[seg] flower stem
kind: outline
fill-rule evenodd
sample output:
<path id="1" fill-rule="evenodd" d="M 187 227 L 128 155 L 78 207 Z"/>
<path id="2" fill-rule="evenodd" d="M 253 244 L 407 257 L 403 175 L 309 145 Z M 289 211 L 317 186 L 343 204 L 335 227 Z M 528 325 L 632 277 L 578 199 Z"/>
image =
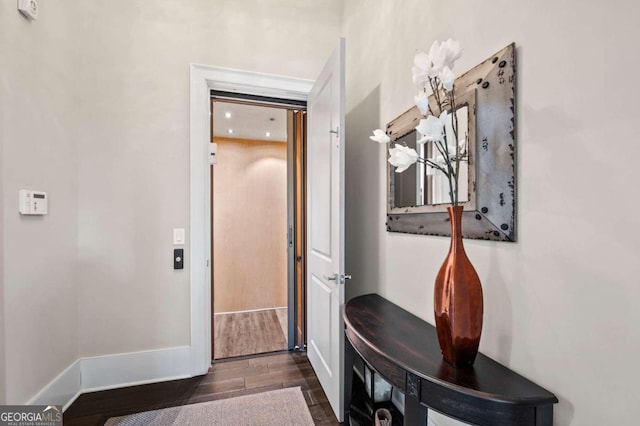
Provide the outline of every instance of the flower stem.
<path id="1" fill-rule="evenodd" d="M 455 167 L 456 171 L 454 183 L 455 192 L 456 196 L 455 205 L 457 205 L 459 200 L 459 175 L 460 153 L 458 133 L 458 129 L 457 108 L 455 101 L 454 87 L 451 92 L 449 97 L 453 116 L 452 117 L 452 127 L 455 140 L 455 148 L 456 152 L 455 159 Z"/>
<path id="2" fill-rule="evenodd" d="M 458 206 L 457 187 L 454 187 L 454 182 L 457 182 L 457 169 L 454 171 L 449 153 L 446 130 L 446 124 L 445 122 L 444 135 L 444 145 L 442 150 L 436 145 L 443 156 L 449 173 L 444 173 L 448 180 L 450 199 L 452 206 Z M 429 81 L 431 86 L 437 103 L 440 115 L 445 110 L 444 105 L 440 96 L 439 87 L 439 81 L 437 77 L 433 78 L 429 77 Z"/>
<path id="3" fill-rule="evenodd" d="M 442 172 L 446 175 L 447 173 L 440 165 L 436 163 L 431 160 L 427 159 L 419 158 L 418 161 L 424 164 L 426 164 Z"/>

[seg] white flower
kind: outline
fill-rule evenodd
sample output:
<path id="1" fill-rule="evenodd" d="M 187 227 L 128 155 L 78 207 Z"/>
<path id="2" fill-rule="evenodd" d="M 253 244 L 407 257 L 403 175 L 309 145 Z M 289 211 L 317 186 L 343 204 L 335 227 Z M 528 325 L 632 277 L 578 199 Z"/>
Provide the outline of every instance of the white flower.
<path id="1" fill-rule="evenodd" d="M 443 111 L 438 119 L 434 116 L 430 116 L 425 119 L 421 119 L 419 125 L 415 129 L 423 136 L 416 142 L 421 144 L 430 141 L 443 141 L 444 139 L 445 124 L 447 121 L 448 111 Z"/>
<path id="2" fill-rule="evenodd" d="M 445 51 L 445 61 L 444 65 L 452 69 L 455 63 L 461 56 L 462 50 L 459 41 L 455 41 L 450 38 L 441 44 L 441 49 Z"/>
<path id="3" fill-rule="evenodd" d="M 403 145 L 395 144 L 394 148 L 390 148 L 389 151 L 390 156 L 388 160 L 390 164 L 396 168 L 396 173 L 400 173 L 406 170 L 413 164 L 418 160 L 418 155 L 415 149 L 410 148 Z"/>
<path id="4" fill-rule="evenodd" d="M 424 87 L 429 77 L 431 69 L 431 64 L 432 62 L 428 55 L 424 53 L 419 53 L 414 56 L 414 66 L 412 67 L 413 81 L 416 86 L 420 87 Z"/>
<path id="5" fill-rule="evenodd" d="M 442 82 L 444 88 L 450 93 L 453 89 L 455 78 L 455 76 L 451 69 L 447 66 L 445 66 L 441 72 L 440 75 L 440 79 Z"/>
<path id="6" fill-rule="evenodd" d="M 420 91 L 418 95 L 413 99 L 415 99 L 415 103 L 418 108 L 423 116 L 427 115 L 429 111 L 429 98 L 427 95 L 424 91 Z"/>
<path id="7" fill-rule="evenodd" d="M 383 143 L 389 143 L 391 139 L 388 135 L 386 135 L 384 131 L 380 129 L 375 129 L 373 132 L 373 136 L 370 136 L 370 139 L 374 141 L 382 144 Z"/>
<path id="8" fill-rule="evenodd" d="M 449 38 L 447 41 L 440 43 L 435 40 L 431 47 L 428 55 L 432 63 L 432 67 L 430 70 L 429 76 L 434 77 L 439 76 L 446 67 L 453 69 L 456 60 L 460 58 L 461 52 L 460 43 Z"/>
<path id="9" fill-rule="evenodd" d="M 431 46 L 428 55 L 432 63 L 429 75 L 431 77 L 436 77 L 440 72 L 444 65 L 444 62 L 446 58 L 446 52 L 442 49 L 440 44 L 438 41 L 434 41 Z"/>

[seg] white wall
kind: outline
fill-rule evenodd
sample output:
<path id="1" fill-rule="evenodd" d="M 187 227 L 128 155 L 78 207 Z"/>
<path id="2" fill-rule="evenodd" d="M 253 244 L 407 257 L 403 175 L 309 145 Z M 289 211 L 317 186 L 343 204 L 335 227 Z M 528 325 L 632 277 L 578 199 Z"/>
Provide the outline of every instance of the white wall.
<path id="1" fill-rule="evenodd" d="M 346 94 L 348 104 L 345 125 L 347 131 L 345 153 L 346 171 L 345 194 L 345 261 L 346 273 L 352 275 L 352 279 L 345 284 L 346 300 L 361 294 L 378 292 L 385 275 L 384 248 L 381 242 L 383 234 L 379 229 L 385 222 L 384 212 L 378 207 L 384 202 L 385 195 L 376 189 L 382 185 L 386 167 L 376 147 L 372 147 L 370 139 L 371 130 L 379 127 L 380 107 L 380 94 L 379 87 L 375 87 L 371 92 L 357 102 L 352 102 L 348 89 Z M 349 63 L 353 47 L 348 39 L 346 45 L 346 55 Z M 347 68 L 347 77 L 352 77 L 351 64 Z"/>
<path id="2" fill-rule="evenodd" d="M 171 228 L 189 226 L 189 66 L 190 62 L 314 79 L 337 42 L 340 33 L 342 1 L 333 0 L 320 7 L 312 0 L 246 1 L 223 0 L 217 1 L 92 1 L 86 6 L 87 14 L 80 44 L 83 95 L 92 103 L 83 113 L 79 150 L 80 351 L 82 356 L 88 356 L 184 345 L 190 345 L 189 312 L 189 270 L 172 271 Z"/>
<path id="3" fill-rule="evenodd" d="M 6 380 L 6 401 L 23 404 L 80 356 L 104 355 L 189 345 L 189 270 L 172 271 L 171 228 L 189 226 L 189 63 L 199 63 L 314 79 L 340 37 L 342 4 L 339 0 L 326 1 L 320 9 L 313 0 L 245 1 L 108 1 L 91 0 L 80 2 L 41 2 L 40 18 L 30 24 L 19 15 L 13 2 L 0 2 L 0 52 L 2 57 L 0 110 L 2 145 L 1 170 L 3 221 L 2 305 L 0 309 L 1 383 Z M 19 188 L 42 189 L 50 194 L 50 214 L 43 218 L 20 218 L 17 213 L 17 193 Z M 0 403 L 5 389 L 0 385 Z"/>
<path id="4" fill-rule="evenodd" d="M 3 175 L 2 171 L 3 159 L 3 143 L 5 136 L 3 131 L 5 120 L 4 118 L 5 110 L 2 106 L 4 98 L 0 98 L 0 405 L 6 404 L 6 374 L 5 351 L 6 353 L 4 310 L 5 303 L 4 290 L 4 231 L 3 190 Z M 4 69 L 6 61 L 3 49 L 0 49 L 0 70 Z M 0 40 L 5 40 L 5 35 L 4 26 L 0 26 Z M 0 94 L 4 92 L 0 91 Z"/>
<path id="5" fill-rule="evenodd" d="M 433 40 L 452 37 L 461 41 L 465 51 L 455 70 L 459 75 L 514 40 L 518 48 L 518 242 L 513 244 L 464 240 L 468 252 L 483 282 L 485 297 L 485 319 L 480 350 L 554 392 L 561 399 L 555 410 L 556 425 L 634 424 L 640 413 L 637 397 L 638 360 L 640 356 L 639 310 L 635 305 L 640 296 L 640 242 L 636 211 L 638 204 L 628 186 L 640 180 L 637 159 L 640 155 L 636 134 L 638 86 L 632 82 L 640 63 L 636 53 L 640 30 L 636 22 L 640 6 L 633 2 L 576 1 L 556 2 L 497 1 L 489 3 L 453 0 L 447 2 L 412 0 L 378 2 L 375 7 L 363 0 L 348 0 L 344 10 L 344 33 L 347 39 L 347 112 L 380 109 L 376 120 L 348 121 L 347 144 L 356 144 L 366 157 L 374 149 L 379 157 L 369 165 L 348 155 L 347 181 L 359 183 L 366 205 L 359 208 L 382 214 L 385 210 L 384 149 L 363 139 L 373 127 L 382 126 L 412 105 L 413 94 L 410 69 L 415 52 L 427 50 Z M 384 255 L 368 251 L 350 273 L 365 275 L 381 261 L 384 274 L 376 290 L 395 303 L 433 323 L 432 296 L 434 276 L 447 251 L 448 239 L 385 233 L 383 218 L 362 233 L 375 234 Z M 378 176 L 372 176 L 368 167 L 378 167 Z"/>
<path id="6" fill-rule="evenodd" d="M 76 97 L 76 64 L 78 59 L 75 40 L 78 28 L 76 24 L 77 12 L 67 3 L 41 2 L 41 18 L 31 24 L 18 13 L 15 1 L 0 2 L 0 55 L 3 59 L 0 70 L 0 167 L 2 190 L 2 247 L 1 291 L 0 325 L 4 322 L 0 371 L 7 403 L 25 403 L 78 357 L 77 338 L 77 159 L 75 130 L 80 107 Z M 50 198 L 50 214 L 42 217 L 21 217 L 18 213 L 18 189 L 32 189 L 48 191 Z"/>
<path id="7" fill-rule="evenodd" d="M 6 374 L 5 351 L 6 350 L 4 334 L 4 291 L 3 280 L 0 273 L 0 301 L 2 301 L 0 304 L 0 405 L 6 404 Z M 0 251 L 0 268 L 2 268 L 2 262 L 1 258 L 2 254 Z M 0 233 L 0 237 L 2 236 Z"/>
<path id="8" fill-rule="evenodd" d="M 5 304 L 4 289 L 4 235 L 3 186 L 4 178 L 2 170 L 3 160 L 3 151 L 5 136 L 5 114 L 6 108 L 1 107 L 4 103 L 4 91 L 0 89 L 0 188 L 0 405 L 6 404 L 6 370 L 5 355 L 6 349 L 5 338 L 4 309 Z M 7 40 L 8 36 L 5 25 L 0 25 L 0 70 L 5 70 L 7 57 L 5 51 L 7 43 L 2 41 Z"/>

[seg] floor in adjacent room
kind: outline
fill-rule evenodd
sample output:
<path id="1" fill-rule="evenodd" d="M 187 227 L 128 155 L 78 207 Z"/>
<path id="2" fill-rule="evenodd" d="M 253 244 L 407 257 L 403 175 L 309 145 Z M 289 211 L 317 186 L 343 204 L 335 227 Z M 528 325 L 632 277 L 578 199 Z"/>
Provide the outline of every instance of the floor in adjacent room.
<path id="1" fill-rule="evenodd" d="M 64 412 L 64 426 L 85 426 L 103 425 L 108 418 L 175 406 L 197 403 L 268 391 L 283 388 L 300 386 L 312 416 L 316 425 L 339 425 L 316 376 L 305 354 L 296 352 L 282 352 L 275 354 L 261 355 L 215 362 L 207 375 L 186 379 L 83 394 Z"/>
<path id="2" fill-rule="evenodd" d="M 278 351 L 287 350 L 287 308 L 277 308 L 264 310 L 214 314 L 214 359 L 222 359 Z"/>

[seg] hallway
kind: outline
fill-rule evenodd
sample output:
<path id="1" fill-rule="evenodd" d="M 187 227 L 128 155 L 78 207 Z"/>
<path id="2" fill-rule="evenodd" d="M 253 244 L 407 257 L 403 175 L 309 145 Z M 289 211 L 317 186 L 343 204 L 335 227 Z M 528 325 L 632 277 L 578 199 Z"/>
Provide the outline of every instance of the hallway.
<path id="1" fill-rule="evenodd" d="M 108 418 L 157 409 L 204 402 L 263 392 L 277 389 L 300 386 L 312 416 L 316 425 L 339 425 L 321 387 L 305 354 L 282 352 L 280 353 L 216 362 L 207 375 L 192 378 L 90 393 L 81 395 L 68 409 L 64 414 L 64 426 L 94 426 L 103 425 Z"/>

